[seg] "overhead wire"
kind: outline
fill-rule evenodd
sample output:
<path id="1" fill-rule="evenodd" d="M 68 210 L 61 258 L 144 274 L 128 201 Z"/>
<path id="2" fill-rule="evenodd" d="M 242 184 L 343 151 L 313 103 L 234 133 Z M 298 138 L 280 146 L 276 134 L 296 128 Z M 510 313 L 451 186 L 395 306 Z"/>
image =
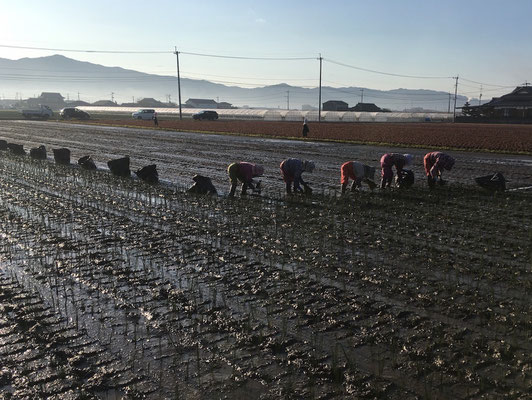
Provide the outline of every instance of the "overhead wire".
<path id="1" fill-rule="evenodd" d="M 447 101 L 449 97 L 443 97 L 435 99 L 418 99 L 416 100 L 409 97 L 390 97 L 383 94 L 368 93 L 364 92 L 364 97 L 368 98 L 377 99 L 384 99 L 391 102 L 402 102 L 406 101 L 425 102 L 436 102 Z M 359 97 L 361 93 L 352 92 L 339 89 L 335 88 L 330 88 L 330 90 L 348 94 Z"/>
<path id="2" fill-rule="evenodd" d="M 171 54 L 174 52 L 168 51 L 135 51 L 113 50 L 94 50 L 72 49 L 48 48 L 39 47 L 21 46 L 6 45 L 0 44 L 0 47 L 5 48 L 21 49 L 32 50 L 55 51 L 67 52 L 88 53 L 95 53 L 118 54 Z"/>
<path id="3" fill-rule="evenodd" d="M 288 61 L 311 60 L 321 59 L 324 61 L 344 67 L 377 74 L 414 79 L 456 79 L 452 76 L 427 76 L 403 74 L 381 71 L 352 65 L 324 57 L 261 57 L 239 56 L 191 52 L 177 51 L 180 54 L 205 57 L 230 59 L 249 60 L 282 61 Z M 24 46 L 20 46 L 0 44 L 0 48 L 24 49 L 33 50 L 71 52 L 84 53 L 124 54 L 175 54 L 176 51 L 131 50 L 113 50 L 75 49 L 55 48 Z M 503 88 L 514 87 L 512 86 L 484 83 L 461 77 L 459 79 L 472 83 L 481 84 L 487 86 L 493 86 Z"/>
<path id="4" fill-rule="evenodd" d="M 216 58 L 234 59 L 245 60 L 258 60 L 279 61 L 290 61 L 311 60 L 315 60 L 317 57 L 259 57 L 237 56 L 219 55 L 188 52 L 177 51 L 181 54 L 196 56 Z"/>
<path id="5" fill-rule="evenodd" d="M 504 88 L 515 87 L 515 86 L 502 85 L 485 83 L 472 80 L 461 77 L 459 79 L 467 82 L 474 83 L 479 85 L 488 86 L 492 86 L 500 88 Z"/>
<path id="6" fill-rule="evenodd" d="M 393 73 L 386 72 L 369 69 L 355 66 L 325 58 L 322 60 L 341 66 L 349 68 L 378 74 L 390 76 L 409 78 L 418 79 L 452 79 L 453 77 L 448 76 L 442 77 L 444 76 L 423 76 L 409 75 Z"/>
<path id="7" fill-rule="evenodd" d="M 456 79 L 456 77 L 448 76 L 426 76 L 402 74 L 376 70 L 357 66 L 334 60 L 329 58 L 319 57 L 261 57 L 239 56 L 178 51 L 110 50 L 99 50 L 52 48 L 43 47 L 19 46 L 0 44 L 0 48 L 69 52 L 84 53 L 127 54 L 181 54 L 194 56 L 229 59 L 246 60 L 271 61 L 291 61 L 314 60 L 319 59 L 340 66 L 348 68 L 382 75 L 414 79 Z M 7 80 L 15 80 L 23 77 L 26 79 L 43 79 L 54 78 L 54 76 L 41 75 L 27 76 L 13 74 L 11 75 L 0 75 Z M 487 86 L 495 87 L 499 89 L 490 89 L 494 91 L 506 88 L 516 87 L 514 86 L 491 84 L 460 77 L 461 81 Z M 212 82 L 244 85 L 259 87 L 262 85 L 250 83 L 217 80 Z M 90 77 L 78 77 L 70 76 L 68 80 L 82 82 L 90 80 Z M 124 77 L 118 78 L 122 81 L 134 80 L 137 81 L 142 77 L 136 76 L 134 77 Z M 163 79 L 175 79 L 175 77 L 159 75 Z M 149 74 L 133 71 L 138 74 L 146 74 L 146 79 L 152 78 Z M 93 79 L 114 79 L 100 76 L 99 76 Z M 264 80 L 280 80 L 275 78 L 258 78 Z M 473 87 L 462 82 L 461 86 Z M 292 79 L 291 80 L 300 81 L 303 79 Z M 483 93 L 489 90 L 484 88 Z M 65 80 L 65 75 L 60 79 Z M 237 77 L 241 79 L 247 78 Z"/>

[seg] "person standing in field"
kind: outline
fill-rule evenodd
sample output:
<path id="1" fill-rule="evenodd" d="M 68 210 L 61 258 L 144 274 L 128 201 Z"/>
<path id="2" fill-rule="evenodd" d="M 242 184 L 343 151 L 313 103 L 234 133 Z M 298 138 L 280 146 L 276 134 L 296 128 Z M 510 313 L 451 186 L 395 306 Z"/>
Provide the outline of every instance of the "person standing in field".
<path id="1" fill-rule="evenodd" d="M 387 153 L 382 156 L 380 160 L 382 172 L 381 189 L 383 189 L 386 187 L 390 187 L 394 176 L 392 168 L 395 166 L 398 175 L 400 176 L 402 171 L 405 166 L 411 165 L 414 157 L 410 154 Z"/>
<path id="2" fill-rule="evenodd" d="M 153 118 L 154 124 L 157 128 L 159 126 L 158 121 L 157 113 L 155 111 Z"/>
<path id="3" fill-rule="evenodd" d="M 234 197 L 235 192 L 239 181 L 242 182 L 242 190 L 241 195 L 243 196 L 247 195 L 247 189 L 249 188 L 255 191 L 255 186 L 253 182 L 254 177 L 262 176 L 264 172 L 263 166 L 250 163 L 246 162 L 237 162 L 229 165 L 227 171 L 230 179 L 231 185 L 229 197 Z"/>
<path id="4" fill-rule="evenodd" d="M 455 163 L 455 159 L 453 157 L 441 152 L 436 151 L 428 153 L 424 156 L 424 167 L 427 177 L 429 187 L 433 188 L 436 183 L 442 185 L 446 182 L 442 178 L 442 174 L 443 170 L 451 170 Z"/>
<path id="5" fill-rule="evenodd" d="M 289 158 L 281 162 L 280 167 L 281 174 L 286 185 L 286 194 L 292 194 L 292 184 L 293 186 L 293 192 L 305 192 L 301 187 L 302 184 L 305 188 L 309 185 L 303 180 L 302 175 L 303 172 L 307 172 L 312 173 L 315 167 L 315 163 L 313 161 L 301 160 L 293 158 Z"/>
<path id="6" fill-rule="evenodd" d="M 307 122 L 307 118 L 305 116 L 303 124 L 302 135 L 303 137 L 307 137 L 309 130 Z"/>
<path id="7" fill-rule="evenodd" d="M 361 163 L 356 161 L 349 161 L 342 164 L 341 169 L 341 190 L 342 194 L 345 194 L 348 185 L 349 179 L 354 180 L 350 191 L 354 192 L 356 189 L 361 187 L 363 182 L 367 183 L 369 187 L 373 190 L 376 186 L 374 182 L 375 168 Z"/>

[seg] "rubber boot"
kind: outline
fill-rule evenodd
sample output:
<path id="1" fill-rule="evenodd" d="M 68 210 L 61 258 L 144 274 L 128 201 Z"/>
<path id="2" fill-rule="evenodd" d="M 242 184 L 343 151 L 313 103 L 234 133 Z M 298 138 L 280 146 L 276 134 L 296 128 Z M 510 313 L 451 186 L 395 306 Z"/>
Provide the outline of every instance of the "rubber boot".
<path id="1" fill-rule="evenodd" d="M 237 184 L 232 184 L 230 189 L 229 196 L 230 197 L 234 197 L 236 189 Z"/>
<path id="2" fill-rule="evenodd" d="M 427 182 L 430 189 L 434 188 L 436 182 L 437 181 L 430 176 L 427 176 Z"/>
<path id="3" fill-rule="evenodd" d="M 348 184 L 346 183 L 344 184 L 342 184 L 341 187 L 341 193 L 344 194 L 345 194 L 347 187 Z"/>

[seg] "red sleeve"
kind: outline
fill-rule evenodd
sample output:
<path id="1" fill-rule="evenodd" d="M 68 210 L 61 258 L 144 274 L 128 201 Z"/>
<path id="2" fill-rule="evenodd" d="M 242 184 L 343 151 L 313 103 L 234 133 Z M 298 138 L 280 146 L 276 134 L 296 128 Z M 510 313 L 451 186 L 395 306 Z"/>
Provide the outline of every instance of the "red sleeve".
<path id="1" fill-rule="evenodd" d="M 341 184 L 344 185 L 348 183 L 350 173 L 349 170 L 350 166 L 352 171 L 352 164 L 351 162 L 347 162 L 341 165 Z"/>
<path id="2" fill-rule="evenodd" d="M 424 168 L 427 176 L 430 176 L 430 171 L 434 163 L 433 154 L 434 153 L 427 153 L 424 158 Z"/>

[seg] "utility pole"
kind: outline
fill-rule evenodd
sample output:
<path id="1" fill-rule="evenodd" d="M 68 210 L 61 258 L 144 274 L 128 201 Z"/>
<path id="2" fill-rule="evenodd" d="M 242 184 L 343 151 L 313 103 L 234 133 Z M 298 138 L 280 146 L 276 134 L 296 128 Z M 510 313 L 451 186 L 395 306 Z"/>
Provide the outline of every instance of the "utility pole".
<path id="1" fill-rule="evenodd" d="M 290 96 L 290 92 L 288 89 L 287 94 L 287 110 L 290 110 L 290 101 L 289 103 Z"/>
<path id="2" fill-rule="evenodd" d="M 114 102 L 114 94 L 116 93 L 112 92 L 111 93 L 111 101 Z"/>
<path id="3" fill-rule="evenodd" d="M 319 57 L 320 66 L 319 85 L 319 105 L 318 122 L 321 122 L 321 118 L 322 100 L 322 61 L 323 59 L 320 52 Z"/>
<path id="4" fill-rule="evenodd" d="M 448 113 L 450 113 L 451 101 L 451 94 L 449 91 L 448 96 L 449 94 L 448 105 Z"/>
<path id="5" fill-rule="evenodd" d="M 365 88 L 361 88 L 361 103 L 363 103 L 364 89 Z"/>
<path id="6" fill-rule="evenodd" d="M 182 113 L 181 96 L 180 79 L 180 75 L 179 56 L 179 51 L 178 53 L 177 48 L 175 45 L 175 52 L 177 63 L 177 70 L 178 88 L 178 92 L 179 112 L 179 119 L 182 120 Z"/>
<path id="7" fill-rule="evenodd" d="M 483 88 L 481 83 L 480 88 L 479 103 L 479 107 L 481 104 L 482 94 L 482 90 Z"/>
<path id="8" fill-rule="evenodd" d="M 78 101 L 80 101 L 80 92 L 78 91 L 77 93 L 78 97 Z"/>
<path id="9" fill-rule="evenodd" d="M 457 74 L 457 76 L 453 78 L 456 80 L 455 87 L 454 101 L 453 118 L 453 122 L 455 122 L 456 116 L 456 109 L 457 95 L 458 81 L 459 77 Z"/>

